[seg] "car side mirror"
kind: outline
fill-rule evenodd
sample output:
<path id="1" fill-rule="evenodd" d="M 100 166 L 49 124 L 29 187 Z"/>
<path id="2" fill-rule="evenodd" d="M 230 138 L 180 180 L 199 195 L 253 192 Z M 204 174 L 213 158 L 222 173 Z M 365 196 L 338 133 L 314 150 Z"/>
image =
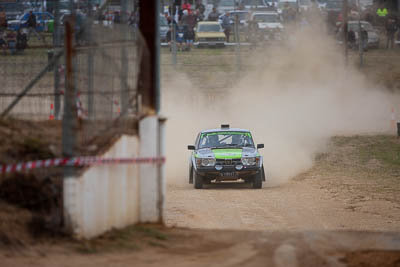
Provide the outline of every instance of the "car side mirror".
<path id="1" fill-rule="evenodd" d="M 257 149 L 259 149 L 264 148 L 264 144 L 257 144 Z"/>
<path id="2" fill-rule="evenodd" d="M 193 145 L 188 145 L 188 150 L 195 150 L 195 146 Z"/>

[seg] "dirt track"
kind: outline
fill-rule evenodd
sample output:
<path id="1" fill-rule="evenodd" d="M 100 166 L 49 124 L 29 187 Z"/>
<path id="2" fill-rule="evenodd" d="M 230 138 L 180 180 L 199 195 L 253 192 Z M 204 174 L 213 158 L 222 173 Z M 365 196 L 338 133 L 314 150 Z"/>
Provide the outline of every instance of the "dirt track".
<path id="1" fill-rule="evenodd" d="M 356 211 L 345 200 L 338 200 L 317 187 L 321 185 L 315 184 L 313 179 L 309 178 L 290 182 L 288 184 L 276 187 L 265 187 L 261 190 L 246 189 L 246 187 L 234 185 L 214 186 L 209 189 L 201 190 L 195 190 L 191 187 L 169 187 L 168 194 L 166 221 L 168 225 L 195 228 L 222 229 L 261 230 L 335 230 L 342 229 L 351 230 L 396 231 L 400 230 L 398 207 L 393 207 L 391 203 L 386 201 L 364 203 L 363 208 L 369 209 L 370 213 L 363 210 Z M 392 212 L 397 210 L 397 214 Z"/>
<path id="2" fill-rule="evenodd" d="M 318 231 L 323 230 L 391 231 L 400 231 L 400 210 L 399 187 L 398 181 L 399 173 L 398 167 L 388 167 L 377 159 L 373 153 L 368 152 L 369 158 L 360 160 L 360 152 L 363 148 L 374 147 L 386 140 L 388 147 L 393 147 L 395 141 L 386 137 L 356 137 L 352 138 L 338 138 L 331 151 L 320 158 L 312 169 L 296 177 L 287 183 L 278 186 L 272 187 L 268 181 L 263 184 L 263 189 L 257 190 L 239 184 L 221 185 L 214 185 L 202 190 L 195 190 L 192 185 L 169 186 L 167 191 L 166 218 L 166 225 L 195 228 L 220 229 L 301 231 L 306 230 Z"/>

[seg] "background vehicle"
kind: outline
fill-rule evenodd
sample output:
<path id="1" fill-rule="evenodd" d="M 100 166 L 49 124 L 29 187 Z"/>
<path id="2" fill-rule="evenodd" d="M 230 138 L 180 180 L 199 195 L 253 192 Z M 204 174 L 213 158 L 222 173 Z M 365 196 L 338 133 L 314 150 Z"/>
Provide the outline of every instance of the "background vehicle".
<path id="1" fill-rule="evenodd" d="M 193 151 L 190 159 L 189 170 L 189 183 L 193 183 L 196 189 L 201 189 L 204 184 L 211 184 L 212 182 L 235 181 L 242 181 L 252 184 L 253 188 L 261 188 L 265 177 L 263 161 L 263 157 L 258 152 L 258 148 L 264 148 L 264 144 L 259 144 L 255 146 L 251 133 L 247 130 L 235 128 L 230 128 L 229 125 L 222 125 L 220 129 L 211 129 L 200 132 L 195 141 L 195 145 L 189 145 L 188 149 Z"/>
<path id="2" fill-rule="evenodd" d="M 218 5 L 217 9 L 219 13 L 226 13 L 228 11 L 233 10 L 238 7 L 236 6 L 235 8 L 235 0 L 220 0 L 220 1 Z"/>
<path id="3" fill-rule="evenodd" d="M 287 5 L 291 8 L 295 10 L 297 12 L 298 5 L 297 0 L 280 0 L 278 3 L 277 12 L 280 14 L 282 14 L 282 12 L 285 6 Z"/>
<path id="4" fill-rule="evenodd" d="M 282 40 L 282 31 L 284 28 L 281 22 L 280 15 L 276 12 L 256 12 L 252 13 L 248 22 L 246 38 L 249 41 L 263 41 Z"/>
<path id="5" fill-rule="evenodd" d="M 250 14 L 249 11 L 243 10 L 230 10 L 226 12 L 228 12 L 230 13 L 230 22 L 232 26 L 232 32 L 234 28 L 233 27 L 235 23 L 236 15 L 238 16 L 239 22 L 239 31 L 245 30 L 244 29 L 246 25 L 246 21 L 248 20 Z M 224 17 L 226 13 L 223 13 L 219 18 L 219 23 L 222 23 L 223 15 Z"/>
<path id="6" fill-rule="evenodd" d="M 6 13 L 6 17 L 8 21 L 17 19 L 20 16 L 24 13 L 24 6 L 22 2 L 16 1 L 0 1 L 0 6 Z"/>
<path id="7" fill-rule="evenodd" d="M 160 40 L 161 42 L 165 42 L 166 40 L 166 36 L 169 29 L 169 26 L 166 18 L 165 17 L 160 15 Z"/>
<path id="8" fill-rule="evenodd" d="M 260 8 L 267 8 L 267 6 L 264 0 L 244 0 L 240 1 L 240 6 L 244 6 L 244 8 L 248 10 Z"/>
<path id="9" fill-rule="evenodd" d="M 376 30 L 369 22 L 365 21 L 361 21 L 361 27 L 365 29 L 368 33 L 368 48 L 379 48 L 380 39 L 379 35 Z M 353 30 L 355 33 L 356 37 L 356 41 L 358 44 L 359 37 L 358 39 L 359 27 L 359 22 L 357 21 L 349 21 L 348 24 L 348 28 Z"/>
<path id="10" fill-rule="evenodd" d="M 226 37 L 221 26 L 219 22 L 212 22 L 208 21 L 206 22 L 199 22 L 195 30 L 195 44 L 199 47 L 209 46 L 214 47 L 224 47 L 225 45 Z"/>
<path id="11" fill-rule="evenodd" d="M 48 12 L 34 12 L 32 13 L 36 16 L 37 24 L 36 30 L 39 31 L 45 31 L 47 26 L 47 23 L 54 19 L 54 16 Z M 27 27 L 27 22 L 29 15 L 29 13 L 25 13 L 16 20 L 8 21 L 8 28 L 11 30 L 17 31 L 21 28 L 23 28 Z"/>

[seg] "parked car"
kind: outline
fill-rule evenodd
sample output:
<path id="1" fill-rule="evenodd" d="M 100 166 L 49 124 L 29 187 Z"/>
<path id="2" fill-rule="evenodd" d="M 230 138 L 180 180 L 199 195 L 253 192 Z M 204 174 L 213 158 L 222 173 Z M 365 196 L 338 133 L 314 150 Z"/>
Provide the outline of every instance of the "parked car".
<path id="1" fill-rule="evenodd" d="M 217 8 L 218 12 L 224 14 L 222 13 L 226 13 L 228 11 L 233 10 L 237 8 L 237 6 L 235 6 L 236 0 L 220 0 L 220 1 Z"/>
<path id="2" fill-rule="evenodd" d="M 266 9 L 268 7 L 265 1 L 263 0 L 241 0 L 240 2 L 240 6 L 241 6 L 248 10 L 255 9 Z"/>
<path id="3" fill-rule="evenodd" d="M 37 24 L 36 30 L 39 31 L 43 31 L 47 30 L 47 25 L 50 21 L 54 21 L 54 16 L 48 12 L 34 12 L 32 13 L 36 16 Z M 25 13 L 17 19 L 15 20 L 8 21 L 8 28 L 11 30 L 17 31 L 21 28 L 24 28 L 28 26 L 27 24 L 28 16 L 29 18 L 29 13 Z"/>
<path id="4" fill-rule="evenodd" d="M 246 33 L 246 39 L 249 41 L 267 41 L 278 40 L 278 41 L 282 40 L 282 32 L 284 28 L 280 16 L 277 12 L 273 12 L 256 12 L 252 13 L 248 22 L 246 23 L 248 24 Z"/>
<path id="5" fill-rule="evenodd" d="M 361 21 L 361 27 L 365 29 L 367 31 L 368 35 L 368 48 L 379 48 L 380 40 L 380 39 L 379 35 L 377 31 L 369 22 L 365 21 Z M 355 33 L 356 37 L 356 42 L 358 43 L 359 23 L 358 21 L 349 21 L 348 24 L 348 29 L 352 29 Z"/>
<path id="6" fill-rule="evenodd" d="M 7 21 L 14 20 L 16 19 L 24 13 L 24 6 L 23 4 L 16 1 L 6 0 L 7 1 L 0 1 L 0 6 L 6 13 L 6 17 Z"/>
<path id="7" fill-rule="evenodd" d="M 167 20 L 164 16 L 160 15 L 160 40 L 161 42 L 165 42 L 166 40 L 166 36 L 169 29 L 168 21 Z"/>
<path id="8" fill-rule="evenodd" d="M 234 128 L 230 128 L 229 125 L 221 125 L 221 128 L 201 131 L 197 137 L 194 145 L 189 145 L 188 149 L 193 151 L 190 158 L 189 165 L 189 183 L 194 184 L 194 188 L 199 189 L 203 188 L 203 184 L 217 183 L 227 181 L 243 181 L 250 184 L 256 189 L 262 188 L 262 182 L 265 181 L 265 175 L 263 161 L 263 157 L 259 154 L 258 149 L 265 148 L 263 144 L 255 145 L 252 135 L 249 130 Z"/>
<path id="9" fill-rule="evenodd" d="M 219 22 L 207 21 L 203 21 L 205 22 L 199 22 L 196 27 L 195 32 L 195 44 L 199 47 L 209 46 L 210 47 L 224 47 L 225 45 L 226 37 L 221 26 Z"/>
<path id="10" fill-rule="evenodd" d="M 235 23 L 236 15 L 238 16 L 239 24 L 239 31 L 240 31 L 244 30 L 246 23 L 250 14 L 249 11 L 245 10 L 228 10 L 228 11 L 220 16 L 218 21 L 220 22 L 218 23 L 222 23 L 223 15 L 224 17 L 226 13 L 229 12 L 230 16 L 230 23 L 232 26 L 232 30 Z"/>

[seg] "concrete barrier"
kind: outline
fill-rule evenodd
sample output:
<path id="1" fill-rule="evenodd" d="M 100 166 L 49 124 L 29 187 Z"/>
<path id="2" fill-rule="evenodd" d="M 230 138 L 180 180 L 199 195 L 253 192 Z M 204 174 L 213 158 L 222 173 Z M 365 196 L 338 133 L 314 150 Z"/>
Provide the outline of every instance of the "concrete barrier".
<path id="1" fill-rule="evenodd" d="M 91 166 L 80 175 L 76 177 L 65 177 L 64 182 L 64 218 L 66 226 L 76 238 L 92 238 L 113 228 L 121 228 L 131 224 L 142 222 L 162 222 L 165 190 L 165 171 L 163 165 L 151 164 L 118 164 L 114 165 Z M 109 158 L 152 157 L 165 156 L 164 143 L 164 120 L 156 116 L 150 116 L 139 122 L 139 136 L 123 136 L 103 155 L 97 155 Z"/>

